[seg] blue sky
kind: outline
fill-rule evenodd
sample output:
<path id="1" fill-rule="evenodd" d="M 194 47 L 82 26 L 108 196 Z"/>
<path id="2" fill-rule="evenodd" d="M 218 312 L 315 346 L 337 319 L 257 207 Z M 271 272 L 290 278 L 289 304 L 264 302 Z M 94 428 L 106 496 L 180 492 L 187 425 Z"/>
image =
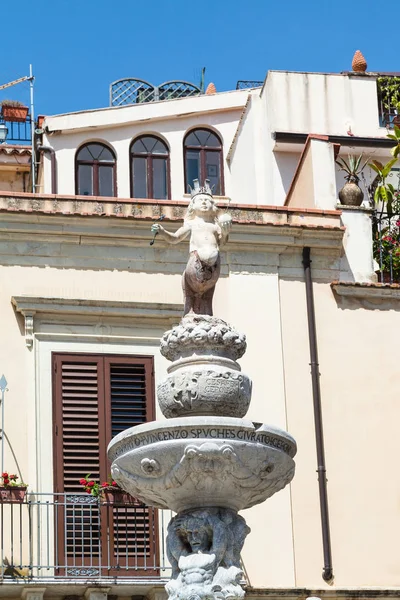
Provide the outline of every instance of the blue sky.
<path id="1" fill-rule="evenodd" d="M 2 57 L 0 69 L 0 84 L 27 74 L 31 62 L 35 73 L 35 114 L 53 114 L 107 106 L 109 102 L 109 84 L 116 79 L 130 76 L 144 79 L 156 85 L 170 79 L 181 79 L 198 83 L 202 66 L 206 68 L 206 84 L 213 80 L 218 91 L 234 89 L 238 79 L 263 79 L 268 70 L 281 70 L 338 72 L 351 69 L 351 61 L 355 50 L 360 48 L 367 60 L 369 71 L 400 71 L 400 64 L 395 47 L 395 36 L 388 35 L 390 10 L 385 16 L 377 1 L 365 0 L 359 3 L 339 0 L 270 1 L 266 0 L 117 0 L 36 0 L 2 4 Z M 26 83 L 0 92 L 0 100 L 7 98 L 29 101 L 29 88 Z"/>

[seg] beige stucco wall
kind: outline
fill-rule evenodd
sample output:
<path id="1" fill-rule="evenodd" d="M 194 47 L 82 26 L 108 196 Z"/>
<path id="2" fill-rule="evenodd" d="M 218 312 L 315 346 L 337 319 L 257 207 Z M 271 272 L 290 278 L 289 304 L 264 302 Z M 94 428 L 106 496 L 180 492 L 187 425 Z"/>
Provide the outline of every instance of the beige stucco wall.
<path id="1" fill-rule="evenodd" d="M 0 191 L 25 192 L 29 191 L 28 186 L 29 172 L 25 171 L 13 170 L 9 167 L 7 169 L 1 168 L 0 164 Z"/>
<path id="2" fill-rule="evenodd" d="M 269 127 L 271 131 L 313 133 L 339 135 L 347 135 L 349 129 L 354 136 L 386 137 L 386 129 L 379 126 L 378 104 L 375 77 L 369 77 L 330 73 L 300 73 L 280 71 L 269 71 L 265 86 L 265 99 L 269 106 L 273 107 L 270 111 Z"/>
<path id="3" fill-rule="evenodd" d="M 26 348 L 23 317 L 15 312 L 10 302 L 13 296 L 28 295 L 103 301 L 181 303 L 180 276 L 186 261 L 187 244 L 168 248 L 160 239 L 150 248 L 148 225 L 114 219 L 43 218 L 32 216 L 28 221 L 17 216 L 3 217 L 0 232 L 0 312 L 2 319 L 1 370 L 8 379 L 5 428 L 7 434 L 5 468 L 20 471 L 23 478 L 36 490 L 52 491 L 51 351 L 148 354 L 156 357 L 156 382 L 163 377 L 167 364 L 158 353 L 158 340 L 163 330 L 155 324 L 144 325 L 121 319 L 56 316 L 34 315 L 34 349 Z M 327 247 L 313 249 L 313 272 L 316 279 L 315 290 L 332 539 L 335 586 L 392 586 L 400 584 L 396 546 L 399 535 L 399 482 L 397 476 L 397 356 L 394 347 L 398 316 L 396 300 L 370 311 L 361 301 L 337 301 L 328 282 L 339 277 L 340 259 L 336 249 Z M 322 557 L 304 283 L 302 279 L 301 253 L 294 238 L 268 240 L 261 227 L 249 227 L 249 234 L 235 228 L 222 260 L 222 275 L 215 295 L 215 314 L 229 321 L 247 334 L 248 350 L 241 362 L 242 368 L 253 378 L 254 392 L 248 418 L 284 427 L 298 442 L 297 473 L 292 485 L 264 504 L 244 513 L 252 530 L 242 555 L 252 585 L 256 587 L 328 586 L 321 581 Z"/>
<path id="4" fill-rule="evenodd" d="M 399 495 L 400 487 L 397 471 L 398 373 L 396 352 L 388 347 L 388 342 L 400 323 L 400 315 L 395 300 L 390 308 L 385 304 L 372 310 L 366 309 L 362 300 L 336 301 L 329 284 L 314 284 L 324 429 L 335 585 L 339 587 L 354 586 L 395 586 L 400 584 L 400 566 L 396 544 L 400 533 Z M 288 428 L 298 442 L 297 473 L 292 485 L 292 498 L 296 583 L 300 586 L 320 585 L 323 564 L 318 496 L 309 355 L 304 283 L 300 281 L 281 280 L 280 287 Z"/>
<path id="5" fill-rule="evenodd" d="M 163 329 L 101 318 L 91 320 L 79 318 L 68 319 L 62 314 L 49 320 L 42 316 L 34 317 L 35 340 L 32 351 L 25 346 L 23 317 L 15 312 L 11 304 L 11 297 L 23 295 L 103 300 L 178 303 L 182 302 L 180 281 L 187 254 L 187 246 L 168 248 L 158 241 L 154 249 L 150 248 L 147 239 L 141 249 L 133 243 L 103 245 L 100 237 L 93 244 L 77 245 L 57 237 L 36 235 L 34 241 L 22 241 L 16 234 L 14 243 L 0 242 L 0 278 L 3 284 L 0 296 L 0 309 L 3 316 L 3 343 L 0 349 L 0 363 L 8 381 L 6 400 L 6 429 L 9 442 L 5 455 L 5 467 L 10 470 L 18 470 L 32 489 L 50 493 L 53 487 L 52 439 L 53 435 L 51 379 L 51 351 L 128 354 L 144 353 L 155 356 L 155 382 L 164 378 L 167 363 L 158 353 L 158 342 Z M 215 313 L 233 323 L 248 336 L 249 350 L 242 362 L 243 369 L 253 377 L 254 385 L 253 405 L 248 416 L 258 421 L 264 420 L 286 428 L 282 355 L 279 351 L 281 336 L 280 320 L 275 317 L 279 312 L 279 292 L 276 268 L 266 263 L 262 252 L 246 257 L 236 253 L 223 258 L 223 274 L 215 297 Z M 294 584 L 293 544 L 291 518 L 290 493 L 288 488 L 266 505 L 245 512 L 252 532 L 243 557 L 250 580 L 253 586 Z M 260 351 L 259 329 L 267 331 L 269 342 L 264 351 Z M 269 392 L 265 388 L 265 372 L 268 364 Z M 243 311 L 243 290 L 249 312 Z"/>

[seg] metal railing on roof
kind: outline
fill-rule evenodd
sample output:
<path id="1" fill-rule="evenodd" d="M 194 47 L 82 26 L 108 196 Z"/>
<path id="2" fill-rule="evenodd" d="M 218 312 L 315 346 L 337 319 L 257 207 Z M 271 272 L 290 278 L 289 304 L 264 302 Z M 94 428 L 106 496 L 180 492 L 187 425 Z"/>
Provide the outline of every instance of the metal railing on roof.
<path id="1" fill-rule="evenodd" d="M 253 88 L 262 87 L 264 82 L 259 80 L 239 80 L 238 82 L 237 80 L 236 90 L 247 89 Z"/>
<path id="2" fill-rule="evenodd" d="M 24 122 L 20 122 L 4 120 L 0 119 L 0 122 L 4 124 L 7 128 L 7 136 L 5 141 L 10 144 L 31 144 L 32 140 L 32 135 L 31 130 L 32 124 L 31 117 L 28 115 Z"/>
<path id="3" fill-rule="evenodd" d="M 110 106 L 120 106 L 143 103 L 183 98 L 190 96 L 196 96 L 202 93 L 200 88 L 191 83 L 184 81 L 168 81 L 158 86 L 154 86 L 148 82 L 144 80 L 129 78 L 125 78 L 113 82 L 110 86 Z"/>

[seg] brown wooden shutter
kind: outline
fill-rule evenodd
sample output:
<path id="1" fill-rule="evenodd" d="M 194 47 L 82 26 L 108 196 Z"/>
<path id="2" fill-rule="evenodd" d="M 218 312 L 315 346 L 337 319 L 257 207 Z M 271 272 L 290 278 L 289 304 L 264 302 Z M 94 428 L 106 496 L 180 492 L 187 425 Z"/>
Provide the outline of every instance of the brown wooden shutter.
<path id="1" fill-rule="evenodd" d="M 108 435 L 110 440 L 119 433 L 130 427 L 150 421 L 154 419 L 153 382 L 153 362 L 151 358 L 121 358 L 105 357 L 105 385 L 109 392 L 109 408 L 110 414 L 107 420 L 109 425 Z"/>
<path id="2" fill-rule="evenodd" d="M 106 446 L 105 442 L 106 428 L 104 416 L 104 378 L 101 357 L 92 357 L 54 355 L 55 387 L 56 459 L 56 492 L 81 492 L 83 488 L 79 484 L 79 480 L 89 474 L 98 481 L 101 476 L 101 458 L 104 454 Z"/>
<path id="3" fill-rule="evenodd" d="M 154 419 L 153 360 L 150 358 L 139 358 L 105 357 L 105 387 L 110 391 L 109 439 L 128 428 Z M 151 564 L 155 548 L 155 526 L 152 510 L 143 505 L 135 507 L 114 507 L 113 514 L 112 530 L 114 541 L 114 558 L 122 568 L 132 559 L 139 559 L 144 567 Z"/>
<path id="4" fill-rule="evenodd" d="M 72 496 L 83 491 L 78 481 L 89 473 L 94 480 L 101 482 L 107 478 L 111 468 L 105 452 L 111 438 L 124 429 L 154 419 L 153 359 L 149 357 L 132 357 L 53 354 L 54 376 L 55 458 L 55 492 L 69 496 L 60 497 L 65 506 L 58 513 L 58 553 L 66 563 L 75 565 L 70 574 L 80 574 L 76 564 L 77 552 L 82 566 L 104 561 L 101 556 L 108 557 L 108 572 L 135 565 L 147 567 L 154 565 L 158 549 L 154 511 L 145 506 L 129 507 L 125 506 L 104 507 L 100 511 L 97 504 L 84 503 L 85 499 Z M 110 547 L 106 547 L 107 540 L 111 540 Z M 79 500 L 79 504 L 69 504 Z"/>

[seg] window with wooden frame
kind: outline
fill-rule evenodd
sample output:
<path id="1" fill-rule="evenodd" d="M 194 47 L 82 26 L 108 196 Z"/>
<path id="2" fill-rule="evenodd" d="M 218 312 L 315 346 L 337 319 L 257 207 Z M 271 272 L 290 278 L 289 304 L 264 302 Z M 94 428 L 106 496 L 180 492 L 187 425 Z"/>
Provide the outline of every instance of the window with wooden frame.
<path id="1" fill-rule="evenodd" d="M 128 577 L 130 568 L 134 568 L 136 573 L 143 569 L 155 568 L 158 564 L 158 550 L 156 512 L 152 509 L 140 504 L 132 506 L 106 506 L 91 496 L 83 497 L 79 480 L 90 474 L 92 479 L 99 482 L 106 481 L 110 472 L 110 465 L 106 454 L 108 443 L 116 435 L 127 428 L 155 419 L 153 369 L 153 357 L 61 354 L 53 353 L 53 387 L 55 432 L 54 437 L 55 488 L 59 506 L 56 516 L 56 545 L 58 574 L 76 576 L 91 574 L 99 575 L 106 571 L 110 575 L 124 568 Z"/>
<path id="2" fill-rule="evenodd" d="M 156 136 L 145 135 L 137 138 L 133 141 L 130 148 L 131 166 L 131 197 L 136 198 L 165 199 L 170 199 L 169 151 L 166 144 Z"/>
<path id="3" fill-rule="evenodd" d="M 190 187 L 193 187 L 193 180 L 197 178 L 202 186 L 207 178 L 208 179 L 215 195 L 224 195 L 223 154 L 222 142 L 215 132 L 203 128 L 190 131 L 185 137 L 184 142 L 185 185 L 185 192 L 190 193 Z"/>
<path id="4" fill-rule="evenodd" d="M 83 145 L 78 151 L 76 155 L 76 194 L 80 195 L 117 197 L 116 174 L 116 160 L 114 152 L 106 145 L 97 142 L 94 142 Z"/>

